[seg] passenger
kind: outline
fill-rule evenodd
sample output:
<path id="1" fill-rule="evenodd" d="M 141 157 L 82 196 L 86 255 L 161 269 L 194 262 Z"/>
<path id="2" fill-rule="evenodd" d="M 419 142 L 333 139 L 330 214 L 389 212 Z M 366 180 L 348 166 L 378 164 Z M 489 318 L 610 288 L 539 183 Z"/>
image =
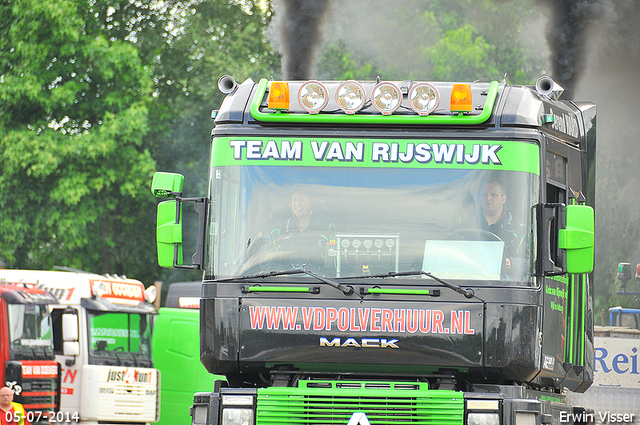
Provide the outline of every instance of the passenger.
<path id="1" fill-rule="evenodd" d="M 522 246 L 525 226 L 523 223 L 518 224 L 514 222 L 512 213 L 506 208 L 507 196 L 502 181 L 495 177 L 491 177 L 483 184 L 481 201 L 482 211 L 482 216 L 480 222 L 481 229 L 492 233 L 505 243 L 505 264 L 507 271 L 511 266 L 512 260 L 516 257 L 522 257 L 524 247 Z"/>
<path id="2" fill-rule="evenodd" d="M 1 425 L 31 425 L 26 415 L 26 412 L 21 404 L 13 401 L 14 394 L 12 389 L 8 387 L 2 387 L 0 390 L 0 410 L 1 408 L 0 417 Z"/>

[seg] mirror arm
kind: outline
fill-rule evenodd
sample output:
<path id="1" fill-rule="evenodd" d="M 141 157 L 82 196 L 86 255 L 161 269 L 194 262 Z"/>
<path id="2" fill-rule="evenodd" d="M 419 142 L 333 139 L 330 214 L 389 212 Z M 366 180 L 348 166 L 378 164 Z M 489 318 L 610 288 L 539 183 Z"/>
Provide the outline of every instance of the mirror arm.
<path id="1" fill-rule="evenodd" d="M 206 224 L 206 220 L 208 213 L 208 208 L 209 202 L 208 198 L 183 198 L 180 196 L 176 196 L 176 223 L 180 222 L 181 203 L 186 202 L 194 202 L 194 208 L 198 215 L 198 237 L 196 250 L 192 257 L 192 264 L 186 265 L 178 265 L 179 245 L 177 244 L 174 245 L 174 262 L 173 267 L 182 269 L 203 270 L 205 253 L 204 249 L 205 245 Z"/>
<path id="2" fill-rule="evenodd" d="M 564 251 L 560 250 L 558 246 L 558 242 L 559 230 L 566 228 L 564 211 L 566 206 L 564 203 L 547 203 L 542 205 L 541 211 L 542 217 L 542 227 L 544 231 L 542 239 L 543 247 L 543 255 L 541 261 L 542 275 L 547 276 L 561 275 L 566 273 L 566 263 Z M 554 250 L 556 254 L 553 259 L 551 255 Z M 550 225 L 552 220 L 556 222 L 554 226 Z M 554 247 L 550 246 L 553 241 Z M 554 232 L 553 236 L 550 232 Z"/>

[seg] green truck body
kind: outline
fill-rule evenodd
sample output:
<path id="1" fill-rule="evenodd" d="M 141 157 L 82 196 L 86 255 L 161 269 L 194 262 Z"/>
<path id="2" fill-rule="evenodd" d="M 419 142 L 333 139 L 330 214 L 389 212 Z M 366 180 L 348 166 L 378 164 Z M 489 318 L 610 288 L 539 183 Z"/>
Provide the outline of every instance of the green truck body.
<path id="1" fill-rule="evenodd" d="M 194 388 L 204 391 L 213 390 L 214 375 L 209 374 L 199 360 L 199 310 L 161 307 L 155 321 L 152 339 L 152 352 L 154 365 L 162 374 L 160 419 L 157 423 L 161 425 L 190 424 L 189 408 L 192 404 Z"/>
<path id="2" fill-rule="evenodd" d="M 199 312 L 200 282 L 178 282 L 170 286 L 165 306 L 160 308 L 155 320 L 152 337 L 152 353 L 154 364 L 161 373 L 162 379 L 160 403 L 160 419 L 156 424 L 163 425 L 169 425 L 190 424 L 189 412 L 193 401 L 194 388 L 198 391 L 212 391 L 215 380 L 222 377 L 209 374 L 200 361 L 199 318 Z"/>

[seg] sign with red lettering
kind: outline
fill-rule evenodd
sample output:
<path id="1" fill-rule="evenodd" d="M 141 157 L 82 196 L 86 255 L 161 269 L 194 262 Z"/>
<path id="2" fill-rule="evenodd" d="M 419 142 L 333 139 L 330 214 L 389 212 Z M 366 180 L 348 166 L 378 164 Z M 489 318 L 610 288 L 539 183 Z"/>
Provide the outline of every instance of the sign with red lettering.
<path id="1" fill-rule="evenodd" d="M 240 315 L 240 361 L 247 364 L 278 363 L 293 364 L 323 358 L 323 371 L 333 370 L 331 365 L 342 363 L 335 370 L 345 370 L 346 364 L 353 366 L 355 370 L 363 364 L 401 364 L 419 369 L 427 364 L 451 367 L 481 367 L 483 357 L 484 309 L 482 302 L 471 301 L 459 302 L 445 302 L 378 300 L 344 300 L 340 303 L 330 300 L 243 299 Z M 333 357 L 328 354 L 339 352 L 339 356 Z"/>
<path id="2" fill-rule="evenodd" d="M 22 361 L 22 375 L 23 379 L 42 378 L 56 378 L 58 373 L 58 364 L 54 361 Z"/>
<path id="3" fill-rule="evenodd" d="M 134 304 L 144 301 L 144 287 L 141 282 L 120 280 L 98 279 L 89 279 L 93 294 L 103 298 L 108 299 L 115 303 Z"/>
<path id="4" fill-rule="evenodd" d="M 467 310 L 452 310 L 447 312 L 437 309 L 425 309 L 353 307 L 300 307 L 266 306 L 249 306 L 250 329 L 309 331 L 367 332 L 384 333 L 459 334 L 474 335 L 476 331 L 471 325 L 471 312 Z"/>

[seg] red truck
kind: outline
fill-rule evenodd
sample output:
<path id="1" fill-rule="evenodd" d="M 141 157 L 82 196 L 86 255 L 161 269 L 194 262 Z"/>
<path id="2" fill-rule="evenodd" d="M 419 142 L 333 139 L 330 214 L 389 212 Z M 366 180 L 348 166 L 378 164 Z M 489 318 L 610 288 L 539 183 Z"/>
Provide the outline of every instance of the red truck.
<path id="1" fill-rule="evenodd" d="M 12 282 L 2 279 L 0 283 L 0 357 L 4 366 L 0 370 L 1 383 L 14 391 L 14 401 L 21 403 L 25 409 L 27 418 L 32 424 L 54 420 L 59 409 L 60 395 L 60 366 L 55 359 L 51 329 L 51 321 L 48 305 L 58 303 L 57 298 L 53 295 L 36 287 L 35 282 Z"/>

